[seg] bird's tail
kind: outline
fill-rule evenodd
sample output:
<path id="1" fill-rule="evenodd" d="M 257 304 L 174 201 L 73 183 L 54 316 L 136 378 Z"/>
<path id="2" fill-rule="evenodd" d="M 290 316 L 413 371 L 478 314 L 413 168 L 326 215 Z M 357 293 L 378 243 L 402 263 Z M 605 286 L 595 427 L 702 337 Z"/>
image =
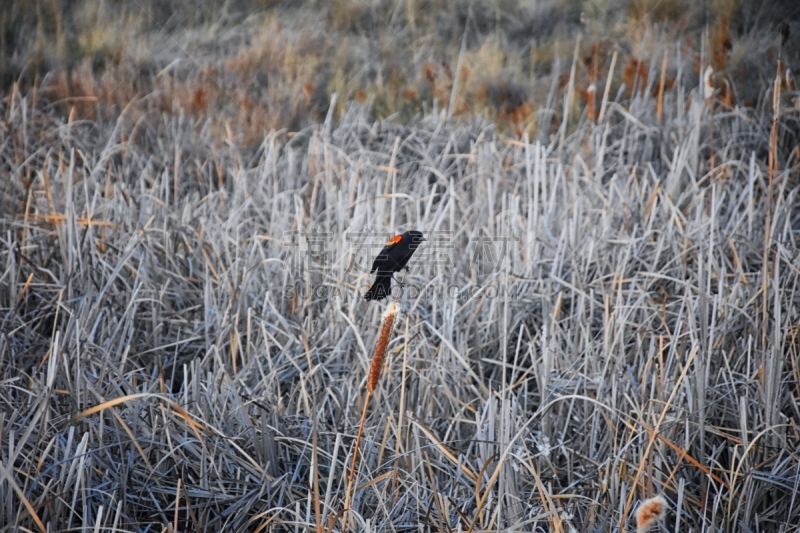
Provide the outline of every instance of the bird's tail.
<path id="1" fill-rule="evenodd" d="M 391 294 L 391 275 L 378 275 L 369 290 L 364 295 L 365 300 L 382 300 Z"/>

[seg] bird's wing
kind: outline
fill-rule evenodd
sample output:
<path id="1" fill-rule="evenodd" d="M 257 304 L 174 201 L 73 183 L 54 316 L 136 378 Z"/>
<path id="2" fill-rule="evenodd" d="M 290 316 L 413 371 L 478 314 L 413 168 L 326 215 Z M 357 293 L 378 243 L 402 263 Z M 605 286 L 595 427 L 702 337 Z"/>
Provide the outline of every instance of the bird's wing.
<path id="1" fill-rule="evenodd" d="M 378 266 L 379 261 L 383 258 L 384 259 L 388 258 L 388 253 L 389 249 L 399 243 L 402 239 L 402 235 L 394 235 L 381 250 L 378 255 L 373 262 L 370 272 L 371 274 L 375 272 Z"/>

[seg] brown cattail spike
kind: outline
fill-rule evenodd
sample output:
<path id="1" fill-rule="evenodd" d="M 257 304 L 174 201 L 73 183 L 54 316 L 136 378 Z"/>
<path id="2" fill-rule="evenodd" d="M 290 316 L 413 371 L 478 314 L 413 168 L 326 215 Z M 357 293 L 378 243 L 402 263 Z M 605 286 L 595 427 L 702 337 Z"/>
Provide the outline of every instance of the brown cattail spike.
<path id="1" fill-rule="evenodd" d="M 637 533 L 644 533 L 648 531 L 659 521 L 665 517 L 668 506 L 666 499 L 663 496 L 659 495 L 642 502 L 636 513 Z"/>
<path id="2" fill-rule="evenodd" d="M 399 308 L 396 302 L 391 302 L 383 315 L 381 326 L 372 361 L 367 384 L 368 393 L 372 394 L 377 386 L 380 376 L 386 351 L 390 340 L 393 327 L 394 320 Z"/>

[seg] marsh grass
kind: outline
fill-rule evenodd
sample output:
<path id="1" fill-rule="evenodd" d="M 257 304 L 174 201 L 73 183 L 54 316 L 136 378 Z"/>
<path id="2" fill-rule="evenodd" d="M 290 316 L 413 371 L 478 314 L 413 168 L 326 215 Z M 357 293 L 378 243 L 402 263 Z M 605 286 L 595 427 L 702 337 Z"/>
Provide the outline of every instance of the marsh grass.
<path id="1" fill-rule="evenodd" d="M 583 112 L 595 119 L 594 100 L 605 83 L 614 95 L 657 92 L 660 64 L 662 83 L 691 91 L 709 64 L 714 68 L 714 87 L 728 106 L 762 106 L 763 84 L 771 77 L 778 54 L 792 72 L 800 72 L 800 13 L 794 0 L 697 2 L 690 0 L 600 0 L 589 2 L 562 0 L 479 2 L 468 0 L 431 1 L 403 0 L 271 1 L 209 0 L 200 5 L 173 0 L 93 1 L 10 0 L 0 5 L 0 89 L 22 80 L 24 90 L 36 85 L 58 109 L 79 119 L 98 120 L 98 114 L 129 106 L 128 118 L 135 122 L 151 115 L 186 113 L 193 121 L 206 122 L 218 137 L 231 136 L 242 151 L 256 149 L 267 131 L 285 129 L 294 132 L 324 120 L 335 94 L 334 116 L 340 120 L 351 100 L 368 103 L 372 118 L 408 121 L 445 109 L 450 117 L 480 116 L 498 124 L 498 131 L 518 137 L 545 140 L 558 126 L 574 132 Z M 620 72 L 604 78 L 614 57 Z"/>
<path id="2" fill-rule="evenodd" d="M 787 87 L 773 103 L 773 87 L 763 90 L 759 106 L 730 108 L 715 97 L 708 104 L 699 86 L 661 84 L 656 91 L 604 92 L 596 120 L 586 119 L 574 90 L 555 94 L 542 114 L 552 117 L 557 134 L 509 139 L 483 118 L 446 120 L 447 109 L 403 124 L 372 120 L 369 108 L 355 103 L 292 136 L 269 131 L 252 150 L 188 113 L 150 113 L 131 121 L 125 109 L 88 119 L 62 114 L 36 91 L 10 90 L 0 101 L 0 166 L 3 170 L 0 245 L 0 521 L 5 530 L 158 531 L 282 531 L 332 528 L 344 504 L 348 474 L 381 308 L 362 301 L 371 237 L 414 227 L 434 237 L 414 258 L 402 316 L 386 351 L 385 371 L 367 412 L 349 518 L 355 530 L 565 531 L 633 530 L 637 503 L 659 493 L 668 500 L 667 530 L 777 530 L 800 519 L 798 347 L 798 109 L 789 105 L 797 87 Z M 669 56 L 677 76 L 690 69 L 689 58 Z M 663 73 L 663 50 L 656 50 L 650 64 Z"/>

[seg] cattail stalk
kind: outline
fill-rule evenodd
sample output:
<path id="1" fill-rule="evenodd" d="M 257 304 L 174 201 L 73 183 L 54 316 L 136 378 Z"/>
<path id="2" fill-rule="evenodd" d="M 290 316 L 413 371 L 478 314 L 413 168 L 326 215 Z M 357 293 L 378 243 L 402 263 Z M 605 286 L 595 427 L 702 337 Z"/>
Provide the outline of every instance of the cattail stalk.
<path id="1" fill-rule="evenodd" d="M 770 261 L 770 251 L 772 243 L 771 227 L 772 223 L 772 210 L 774 178 L 777 168 L 777 150 L 778 120 L 780 113 L 781 77 L 781 61 L 779 56 L 776 71 L 776 75 L 773 86 L 773 112 L 768 163 L 768 178 L 766 202 L 765 233 L 762 263 L 762 296 L 761 343 L 763 355 L 761 365 L 761 382 L 765 387 L 768 399 L 772 399 L 774 392 L 774 379 L 769 379 L 775 375 L 769 368 L 767 347 L 768 343 L 767 313 L 769 297 Z M 767 421 L 772 424 L 776 409 L 768 409 L 767 414 Z"/>
<path id="2" fill-rule="evenodd" d="M 615 49 L 612 56 L 611 62 L 607 76 L 606 84 L 602 100 L 599 114 L 598 118 L 598 122 L 602 122 L 607 108 L 611 86 L 618 54 L 618 50 Z"/>
<path id="3" fill-rule="evenodd" d="M 665 50 L 663 57 L 659 85 L 657 100 L 657 107 L 656 112 L 658 121 L 661 122 L 663 121 L 663 104 L 665 85 L 666 73 L 668 57 L 668 50 Z"/>
<path id="4" fill-rule="evenodd" d="M 379 335 L 375 347 L 367 382 L 367 393 L 365 399 L 356 439 L 346 492 L 345 511 L 345 517 L 350 506 L 357 459 L 365 420 L 370 399 L 377 386 L 381 373 L 385 356 L 390 340 L 395 318 L 399 309 L 396 299 L 387 308 L 383 315 Z"/>
<path id="5" fill-rule="evenodd" d="M 767 314 L 769 266 L 769 252 L 771 244 L 771 217 L 774 175 L 777 167 L 777 142 L 778 120 L 780 109 L 781 82 L 780 78 L 781 64 L 779 59 L 777 66 L 777 71 L 773 86 L 773 108 L 772 127 L 770 137 L 770 147 L 768 157 L 768 180 L 765 225 L 765 232 L 764 247 L 762 263 L 763 267 L 762 280 L 762 348 L 766 354 L 767 334 Z"/>

